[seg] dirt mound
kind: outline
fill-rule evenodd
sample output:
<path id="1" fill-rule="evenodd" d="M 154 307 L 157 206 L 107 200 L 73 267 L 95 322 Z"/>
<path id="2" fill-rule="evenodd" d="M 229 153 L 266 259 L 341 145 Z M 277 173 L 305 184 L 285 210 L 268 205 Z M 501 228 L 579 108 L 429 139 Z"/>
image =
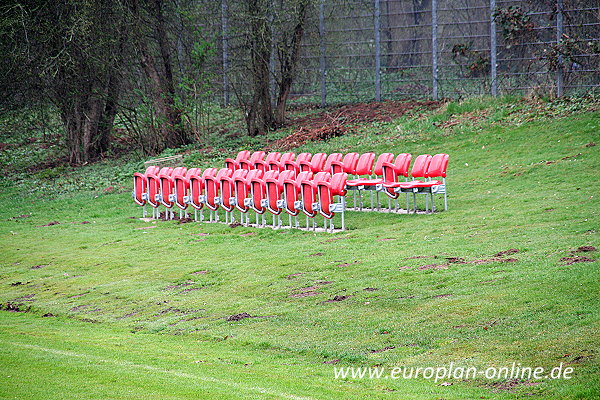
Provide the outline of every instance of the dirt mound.
<path id="1" fill-rule="evenodd" d="M 284 150 L 288 150 L 301 145 L 309 141 L 327 140 L 353 131 L 355 124 L 378 121 L 389 122 L 416 108 L 431 110 L 439 107 L 443 103 L 435 101 L 407 102 L 401 101 L 386 101 L 370 103 L 360 103 L 342 106 L 333 110 L 307 116 L 292 121 L 291 126 L 295 127 L 295 131 L 290 135 L 275 142 L 269 147 Z"/>

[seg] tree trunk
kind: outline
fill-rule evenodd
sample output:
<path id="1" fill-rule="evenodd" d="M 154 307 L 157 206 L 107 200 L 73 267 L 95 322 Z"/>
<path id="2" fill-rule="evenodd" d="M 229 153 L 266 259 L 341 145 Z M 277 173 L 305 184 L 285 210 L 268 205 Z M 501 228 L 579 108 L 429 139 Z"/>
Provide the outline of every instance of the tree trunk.
<path id="1" fill-rule="evenodd" d="M 306 22 L 308 1 L 301 1 L 298 5 L 298 13 L 296 19 L 296 23 L 289 44 L 287 43 L 285 31 L 284 35 L 283 47 L 279 49 L 279 55 L 281 75 L 281 80 L 279 84 L 279 90 L 276 105 L 275 123 L 279 126 L 283 126 L 285 122 L 286 105 L 291 91 L 292 85 L 296 75 L 297 65 L 300 57 L 301 43 L 303 37 Z"/>
<path id="2" fill-rule="evenodd" d="M 250 39 L 251 61 L 251 71 L 253 83 L 253 90 L 252 101 L 248 108 L 246 118 L 249 136 L 254 136 L 274 128 L 274 119 L 272 110 L 269 86 L 270 76 L 269 66 L 271 50 L 271 30 L 269 25 L 267 16 L 268 12 L 267 1 L 263 0 L 252 0 L 248 1 L 250 21 Z"/>

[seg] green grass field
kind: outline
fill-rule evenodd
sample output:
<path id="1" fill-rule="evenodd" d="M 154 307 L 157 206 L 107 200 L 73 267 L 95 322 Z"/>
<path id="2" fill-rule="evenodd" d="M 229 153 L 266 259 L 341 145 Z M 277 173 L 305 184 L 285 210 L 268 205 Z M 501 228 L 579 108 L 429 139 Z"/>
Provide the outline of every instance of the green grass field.
<path id="1" fill-rule="evenodd" d="M 69 170 L 7 175 L 0 182 L 0 342 L 0 398 L 13 399 L 469 399 L 591 399 L 600 397 L 599 337 L 599 234 L 600 108 L 598 103 L 532 102 L 503 99 L 451 103 L 436 111 L 412 114 L 392 122 L 363 124 L 352 133 L 326 142 L 308 144 L 297 150 L 334 152 L 450 153 L 448 178 L 449 211 L 423 215 L 347 212 L 347 232 L 332 234 L 171 221 L 141 222 L 141 209 L 131 202 L 128 165 L 142 171 L 142 164 L 124 160 Z M 467 379 L 400 379 L 334 378 L 334 367 L 437 368 L 451 364 L 467 368 L 540 367 L 548 371 L 560 365 L 574 369 L 570 379 L 487 379 L 482 375 Z M 85 190 L 96 174 L 115 190 Z M 246 312 L 252 317 L 230 322 L 227 317 Z M 211 159 L 197 166 L 214 165 L 221 160 Z"/>

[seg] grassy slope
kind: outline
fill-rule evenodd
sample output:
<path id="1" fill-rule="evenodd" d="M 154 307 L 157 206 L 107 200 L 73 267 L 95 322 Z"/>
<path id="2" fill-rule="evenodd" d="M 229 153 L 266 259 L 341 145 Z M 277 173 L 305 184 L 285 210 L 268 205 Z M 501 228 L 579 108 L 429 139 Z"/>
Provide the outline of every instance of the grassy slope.
<path id="1" fill-rule="evenodd" d="M 472 102 L 465 106 L 451 104 L 445 112 L 359 128 L 359 133 L 303 148 L 310 151 L 359 151 L 428 153 L 445 152 L 451 155 L 448 182 L 451 210 L 430 216 L 347 213 L 348 232 L 334 236 L 293 231 L 257 230 L 205 224 L 149 223 L 128 217 L 140 215 L 127 194 L 92 195 L 83 193 L 55 198 L 20 196 L 16 189 L 5 188 L 0 196 L 3 206 L 0 212 L 0 301 L 30 305 L 37 314 L 52 312 L 57 319 L 2 313 L 2 355 L 7 375 L 32 374 L 18 379 L 4 393 L 36 398 L 33 382 L 49 380 L 49 367 L 28 368 L 41 362 L 39 352 L 10 343 L 16 332 L 23 333 L 23 343 L 164 368 L 174 362 L 173 370 L 241 382 L 235 393 L 251 398 L 253 378 L 281 397 L 282 393 L 305 394 L 319 398 L 347 398 L 388 398 L 417 393 L 422 398 L 503 398 L 530 392 L 553 398 L 591 398 L 598 395 L 598 261 L 567 265 L 559 260 L 581 245 L 600 246 L 597 173 L 600 163 L 597 148 L 585 145 L 599 140 L 599 112 L 576 113 L 564 119 L 557 110 L 492 102 Z M 572 381 L 544 381 L 533 386 L 519 385 L 508 393 L 490 388 L 490 381 L 474 380 L 440 388 L 431 381 L 334 381 L 332 367 L 322 362 L 339 358 L 339 365 L 432 366 L 454 364 L 484 368 L 519 362 L 525 366 L 553 367 L 563 361 L 576 368 Z M 140 378 L 132 386 L 114 384 L 114 368 L 86 359 L 49 352 L 66 375 L 56 390 L 68 398 L 82 370 L 99 377 L 80 388 L 83 394 L 108 385 L 120 388 L 120 398 L 143 398 L 145 390 L 183 399 L 191 393 L 171 391 L 170 379 L 195 380 L 190 376 L 150 374 L 143 367 L 130 369 Z M 200 345 L 210 362 L 206 368 L 190 370 L 191 356 L 173 357 L 193 343 Z M 445 263 L 447 256 L 488 262 L 449 265 L 447 269 L 419 269 L 426 265 Z M 518 248 L 517 262 L 488 261 L 496 252 Z M 221 383 L 200 380 L 198 390 L 214 391 L 214 398 L 225 398 Z M 318 296 L 294 298 L 289 295 L 317 283 Z M 242 312 L 264 317 L 228 323 L 225 317 Z M 323 303 L 337 295 L 352 295 L 343 302 Z M 112 363 L 129 375 L 127 364 Z M 62 224 L 39 228 L 54 219 Z M 282 375 L 264 378 L 273 369 Z M 115 348 L 110 339 L 126 344 Z M 395 349 L 373 353 L 390 345 Z M 68 318 L 88 321 L 87 326 Z M 29 213 L 30 218 L 10 218 Z"/>

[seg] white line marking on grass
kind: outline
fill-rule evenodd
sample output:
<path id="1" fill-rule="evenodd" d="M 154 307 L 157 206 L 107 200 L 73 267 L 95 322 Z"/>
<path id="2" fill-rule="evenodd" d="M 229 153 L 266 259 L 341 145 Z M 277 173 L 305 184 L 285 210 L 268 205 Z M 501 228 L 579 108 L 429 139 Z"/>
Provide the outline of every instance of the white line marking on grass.
<path id="1" fill-rule="evenodd" d="M 231 386 L 243 391 L 250 391 L 277 396 L 281 398 L 296 400 L 315 400 L 310 397 L 298 396 L 256 386 L 246 386 L 233 381 L 224 380 L 205 376 L 197 375 L 179 371 L 169 370 L 149 365 L 111 359 L 107 359 L 92 355 L 63 350 L 48 348 L 36 345 L 17 343 L 8 343 L 14 346 L 41 351 L 61 356 L 88 359 L 98 362 L 106 363 L 125 367 L 129 367 L 171 375 L 178 377 L 193 379 L 223 385 Z"/>

